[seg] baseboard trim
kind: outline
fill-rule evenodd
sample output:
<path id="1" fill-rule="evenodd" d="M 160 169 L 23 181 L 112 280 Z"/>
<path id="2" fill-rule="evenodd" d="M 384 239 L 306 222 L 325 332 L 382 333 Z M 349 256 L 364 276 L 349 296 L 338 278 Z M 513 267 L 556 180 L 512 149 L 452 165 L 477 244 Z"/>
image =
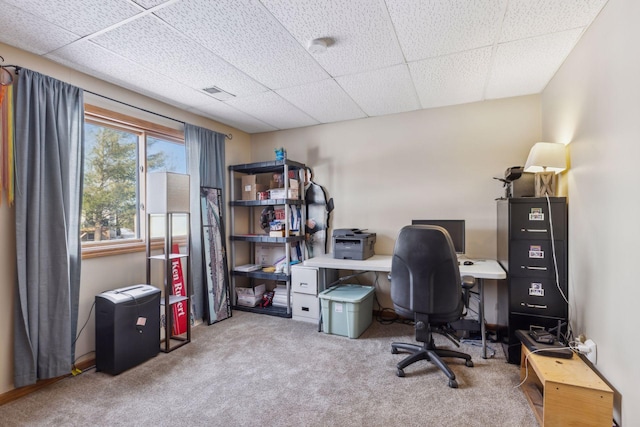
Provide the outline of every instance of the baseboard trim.
<path id="1" fill-rule="evenodd" d="M 43 380 L 39 380 L 34 384 L 11 390 L 0 395 L 0 406 L 16 400 L 36 391 L 40 390 L 46 387 L 72 375 L 70 372 L 69 374 L 54 378 Z M 83 371 L 95 365 L 95 358 L 89 359 L 82 362 L 78 362 L 75 366 L 82 371 Z"/>

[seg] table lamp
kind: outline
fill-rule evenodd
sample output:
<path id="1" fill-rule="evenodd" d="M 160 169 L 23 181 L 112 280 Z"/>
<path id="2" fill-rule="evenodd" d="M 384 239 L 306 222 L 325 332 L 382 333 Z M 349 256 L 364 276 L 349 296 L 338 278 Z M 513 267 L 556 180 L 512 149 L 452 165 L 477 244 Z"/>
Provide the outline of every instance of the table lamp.
<path id="1" fill-rule="evenodd" d="M 555 196 L 556 190 L 556 175 L 566 169 L 566 162 L 565 145 L 560 143 L 538 142 L 531 149 L 529 155 L 525 164 L 524 171 L 535 173 L 535 197 L 543 197 L 547 195 L 551 197 Z"/>

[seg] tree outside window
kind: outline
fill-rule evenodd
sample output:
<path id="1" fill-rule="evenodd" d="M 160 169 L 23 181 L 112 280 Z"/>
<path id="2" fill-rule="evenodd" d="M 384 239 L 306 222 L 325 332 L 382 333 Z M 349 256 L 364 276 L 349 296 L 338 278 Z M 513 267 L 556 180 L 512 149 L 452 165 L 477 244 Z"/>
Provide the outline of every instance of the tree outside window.
<path id="1" fill-rule="evenodd" d="M 140 188 L 140 178 L 139 171 L 146 170 L 153 172 L 164 171 L 186 173 L 186 160 L 184 144 L 149 135 L 142 130 L 138 132 L 87 121 L 85 125 L 85 147 L 84 180 L 81 237 L 82 242 L 94 242 L 130 239 L 140 239 L 140 201 L 144 194 L 144 189 Z"/>

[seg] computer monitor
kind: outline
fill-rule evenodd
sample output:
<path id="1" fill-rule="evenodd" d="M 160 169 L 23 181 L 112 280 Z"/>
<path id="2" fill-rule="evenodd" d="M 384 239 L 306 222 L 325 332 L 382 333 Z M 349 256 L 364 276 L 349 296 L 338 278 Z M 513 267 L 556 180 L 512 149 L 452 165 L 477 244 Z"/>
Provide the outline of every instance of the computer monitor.
<path id="1" fill-rule="evenodd" d="M 453 242 L 456 254 L 465 254 L 465 220 L 412 220 L 412 225 L 430 225 L 439 226 L 447 230 Z"/>

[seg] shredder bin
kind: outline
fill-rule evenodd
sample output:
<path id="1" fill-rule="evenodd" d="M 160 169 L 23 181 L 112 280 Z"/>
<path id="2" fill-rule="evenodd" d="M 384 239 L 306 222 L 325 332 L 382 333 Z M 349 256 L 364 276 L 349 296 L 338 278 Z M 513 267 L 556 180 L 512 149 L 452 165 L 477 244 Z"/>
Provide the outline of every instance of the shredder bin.
<path id="1" fill-rule="evenodd" d="M 96 347 L 96 370 L 116 375 L 157 355 L 160 349 L 160 289 L 144 284 L 131 286 L 104 292 L 95 297 L 96 321 L 95 325 Z"/>

